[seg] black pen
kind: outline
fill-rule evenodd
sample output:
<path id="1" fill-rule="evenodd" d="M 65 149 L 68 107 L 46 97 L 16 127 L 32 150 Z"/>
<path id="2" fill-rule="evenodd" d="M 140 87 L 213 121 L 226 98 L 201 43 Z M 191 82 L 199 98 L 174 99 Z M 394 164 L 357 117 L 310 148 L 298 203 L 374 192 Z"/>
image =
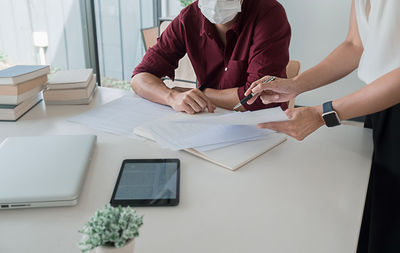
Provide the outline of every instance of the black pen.
<path id="1" fill-rule="evenodd" d="M 241 106 L 249 100 L 256 95 L 256 93 L 252 93 L 250 94 L 241 100 L 233 109 L 234 110 L 235 110 Z M 264 84 L 275 80 L 277 78 L 275 77 L 272 77 L 268 78 L 261 83 Z"/>

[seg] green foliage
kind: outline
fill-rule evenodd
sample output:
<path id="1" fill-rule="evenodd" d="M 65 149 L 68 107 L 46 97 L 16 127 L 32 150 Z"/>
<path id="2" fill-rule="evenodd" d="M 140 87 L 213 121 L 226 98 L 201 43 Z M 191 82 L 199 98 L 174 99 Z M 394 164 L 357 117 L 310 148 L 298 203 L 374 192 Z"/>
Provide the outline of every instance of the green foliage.
<path id="1" fill-rule="evenodd" d="M 131 89 L 131 85 L 129 81 L 124 81 L 118 80 L 111 78 L 106 77 L 102 77 L 101 80 L 101 84 L 104 88 L 105 87 L 117 88 L 130 91 Z"/>
<path id="2" fill-rule="evenodd" d="M 7 56 L 4 52 L 0 50 L 0 62 L 6 62 Z"/>
<path id="3" fill-rule="evenodd" d="M 115 208 L 108 204 L 106 204 L 103 210 L 98 210 L 89 220 L 79 232 L 83 234 L 83 238 L 78 244 L 82 252 L 87 252 L 99 246 L 107 245 L 114 246 L 118 248 L 123 246 L 131 239 L 139 236 L 139 229 L 143 223 L 143 216 L 137 215 L 136 211 L 129 207 L 122 207 L 120 206 Z"/>
<path id="4" fill-rule="evenodd" d="M 180 0 L 182 6 L 185 7 L 192 3 L 194 1 L 192 0 Z"/>

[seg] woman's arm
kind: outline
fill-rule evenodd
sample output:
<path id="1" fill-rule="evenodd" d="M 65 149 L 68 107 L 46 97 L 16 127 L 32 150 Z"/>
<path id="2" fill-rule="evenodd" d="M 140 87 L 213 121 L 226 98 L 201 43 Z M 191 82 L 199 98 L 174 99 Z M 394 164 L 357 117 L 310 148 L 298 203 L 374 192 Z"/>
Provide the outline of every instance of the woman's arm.
<path id="1" fill-rule="evenodd" d="M 399 103 L 400 103 L 400 68 L 398 68 L 386 74 L 370 84 L 355 92 L 337 100 L 333 101 L 333 107 L 341 120 L 344 120 L 369 114 L 381 111 Z"/>
<path id="2" fill-rule="evenodd" d="M 320 87 L 338 80 L 348 75 L 358 67 L 361 56 L 363 52 L 363 45 L 359 34 L 355 11 L 354 0 L 352 1 L 350 22 L 348 34 L 344 42 L 341 44 L 329 55 L 321 62 L 317 65 L 306 71 L 294 78 L 295 82 L 300 86 L 302 92 L 311 90 Z"/>
<path id="3" fill-rule="evenodd" d="M 269 83 L 263 84 L 262 83 L 267 77 L 265 77 L 253 83 L 247 91 L 245 95 L 252 93 L 250 92 L 259 93 L 264 103 L 279 102 L 287 101 L 295 97 L 301 93 L 307 91 L 326 85 L 340 79 L 355 70 L 358 66 L 363 50 L 362 42 L 359 34 L 355 11 L 354 0 L 353 0 L 351 10 L 350 24 L 348 34 L 344 42 L 341 44 L 329 55 L 320 63 L 292 79 L 282 79 L 278 78 L 274 81 Z M 252 104 L 258 96 L 248 101 Z"/>
<path id="4" fill-rule="evenodd" d="M 372 83 L 357 91 L 349 95 L 339 99 L 333 102 L 333 107 L 341 120 L 345 120 L 351 118 L 374 113 L 383 110 L 399 103 L 400 103 L 400 68 L 398 68 L 383 76 Z M 322 117 L 322 105 L 312 107 L 304 107 L 292 109 L 288 109 L 286 112 L 290 120 L 283 122 L 272 122 L 259 124 L 258 126 L 262 128 L 266 128 L 285 133 L 299 140 L 302 140 L 324 124 Z"/>
<path id="5" fill-rule="evenodd" d="M 397 68 L 357 91 L 340 99 L 333 101 L 333 107 L 338 114 L 339 118 L 342 120 L 373 113 L 380 111 L 400 103 L 400 68 Z M 285 122 L 260 123 L 259 127 L 267 128 L 285 133 L 299 140 L 303 139 L 320 127 L 324 124 L 322 117 L 322 105 L 312 107 L 305 107 L 292 109 L 288 109 L 286 112 L 290 120 Z M 332 60 L 336 58 L 340 62 L 338 56 L 341 55 L 336 52 L 327 57 L 323 62 L 301 75 L 298 79 L 310 80 L 301 87 L 305 90 L 318 87 L 340 75 L 346 73 L 346 68 L 349 72 L 351 66 L 355 66 L 354 61 L 350 61 L 347 66 L 339 66 Z M 347 41 L 342 46 L 342 53 L 347 51 L 343 48 L 353 48 L 353 56 L 359 61 L 360 57 L 357 52 L 362 53 L 361 41 L 358 33 L 357 22 L 355 17 L 354 0 L 353 0 L 350 30 Z M 335 66 L 340 70 L 331 69 L 332 74 L 326 73 L 328 65 Z M 282 97 L 282 91 L 281 93 L 269 94 L 266 99 L 268 101 L 270 97 Z M 319 69 L 321 74 L 314 72 Z M 345 61 L 341 64 L 346 65 Z"/>

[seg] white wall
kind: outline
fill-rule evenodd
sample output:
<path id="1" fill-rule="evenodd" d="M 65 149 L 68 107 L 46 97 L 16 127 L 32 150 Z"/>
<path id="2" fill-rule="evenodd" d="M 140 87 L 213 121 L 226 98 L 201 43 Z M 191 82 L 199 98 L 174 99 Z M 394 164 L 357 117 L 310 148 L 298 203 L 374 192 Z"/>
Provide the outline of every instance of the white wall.
<path id="1" fill-rule="evenodd" d="M 291 58 L 298 60 L 302 63 L 302 72 L 320 62 L 325 57 L 338 45 L 344 40 L 347 34 L 350 15 L 351 0 L 326 0 L 322 1 L 314 0 L 303 0 L 299 1 L 289 0 L 280 0 L 281 4 L 285 7 L 290 24 L 292 28 L 292 37 L 290 49 Z M 351 75 L 335 83 L 310 92 L 304 93 L 296 98 L 296 105 L 317 105 L 329 100 L 335 99 L 350 93 L 360 88 L 364 85 L 357 77 L 354 71 Z"/>
<path id="2" fill-rule="evenodd" d="M 351 1 L 349 0 L 278 0 L 286 9 L 287 15 L 292 28 L 292 37 L 290 49 L 291 59 L 299 60 L 302 64 L 302 72 L 320 62 L 325 57 L 338 45 L 345 39 L 348 29 L 350 13 Z M 296 105 L 315 105 L 344 96 L 360 88 L 364 85 L 357 77 L 356 73 L 352 73 L 351 75 L 333 84 L 302 94 L 296 98 Z M 175 0 L 162 0 L 167 2 L 168 7 L 166 13 L 171 16 L 178 14 L 181 8 L 179 1 Z"/>

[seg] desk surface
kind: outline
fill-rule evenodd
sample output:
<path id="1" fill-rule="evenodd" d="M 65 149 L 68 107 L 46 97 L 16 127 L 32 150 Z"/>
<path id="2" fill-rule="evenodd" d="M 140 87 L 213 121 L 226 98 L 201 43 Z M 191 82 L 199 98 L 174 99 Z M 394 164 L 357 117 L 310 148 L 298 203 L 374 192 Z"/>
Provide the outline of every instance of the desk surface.
<path id="1" fill-rule="evenodd" d="M 72 207 L 8 210 L 0 210 L 0 252 L 28 252 L 32 253 L 55 252 L 80 252 L 76 245 L 82 236 L 77 232 L 94 212 L 109 201 L 122 160 L 129 158 L 179 158 L 181 162 L 181 203 L 176 207 L 137 208 L 138 212 L 144 215 L 144 224 L 136 243 L 136 253 L 173 252 L 229 252 L 320 253 L 355 252 L 369 174 L 372 151 L 371 131 L 361 128 L 346 126 L 329 129 L 323 127 L 302 142 L 291 139 L 235 172 L 227 170 L 182 151 L 173 151 L 159 148 L 155 143 L 139 141 L 94 130 L 82 125 L 67 121 L 68 118 L 115 99 L 126 93 L 118 90 L 100 88 L 89 106 L 46 106 L 42 102 L 17 122 L 0 122 L 0 142 L 9 136 L 94 133 L 98 136 L 98 144 L 85 181 L 79 204 Z"/>

